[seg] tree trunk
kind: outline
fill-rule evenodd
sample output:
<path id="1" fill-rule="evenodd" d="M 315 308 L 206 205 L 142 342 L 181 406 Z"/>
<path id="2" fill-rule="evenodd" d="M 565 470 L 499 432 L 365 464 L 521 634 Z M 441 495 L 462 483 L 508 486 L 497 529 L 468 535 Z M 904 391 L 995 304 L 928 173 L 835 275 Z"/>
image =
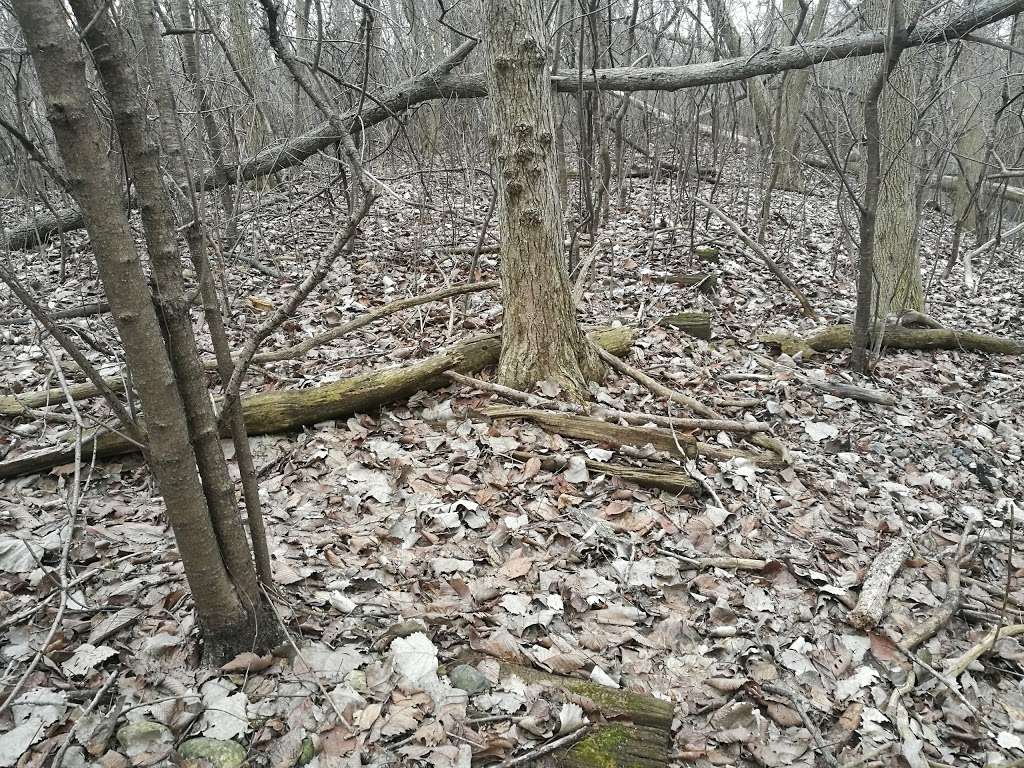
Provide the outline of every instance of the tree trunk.
<path id="1" fill-rule="evenodd" d="M 962 230 L 978 234 L 977 242 L 985 239 L 983 232 L 978 232 L 986 142 L 981 88 L 964 81 L 958 89 L 955 98 L 954 114 L 959 122 L 960 132 L 956 139 L 955 150 L 960 170 L 954 195 L 954 221 L 958 223 Z"/>
<path id="2" fill-rule="evenodd" d="M 15 12 L 28 43 L 47 104 L 47 111 L 77 204 L 81 207 L 97 261 L 97 267 L 145 415 L 149 440 L 147 458 L 164 500 L 192 593 L 205 643 L 204 655 L 215 663 L 256 645 L 254 624 L 232 579 L 236 576 L 224 558 L 197 466 L 186 413 L 134 239 L 117 193 L 117 178 L 106 151 L 105 132 L 97 121 L 85 77 L 85 65 L 79 44 L 66 23 L 61 6 L 53 0 L 17 0 Z M 141 121 L 145 113 L 137 103 L 134 117 Z M 142 163 L 142 155 L 132 158 L 135 172 Z M 176 310 L 171 294 L 165 307 Z M 165 286 L 173 295 L 174 286 Z"/>
<path id="3" fill-rule="evenodd" d="M 923 311 L 923 289 L 919 255 L 918 220 L 918 192 L 919 186 L 916 111 L 914 100 L 916 88 L 912 62 L 902 58 L 892 69 L 879 97 L 878 120 L 880 155 L 880 172 L 877 208 L 874 225 L 872 324 L 884 323 L 888 315 L 909 309 Z M 868 23 L 883 26 L 887 21 L 889 0 L 870 0 L 867 9 Z M 905 8 L 904 19 L 913 18 L 913 6 Z M 905 30 L 899 29 L 896 34 L 905 36 Z"/>
<path id="4" fill-rule="evenodd" d="M 508 386 L 529 391 L 540 380 L 552 380 L 560 384 L 570 398 L 583 399 L 587 392 L 587 381 L 601 377 L 604 367 L 587 343 L 576 318 L 571 294 L 561 229 L 562 220 L 554 151 L 553 96 L 547 68 L 544 27 L 539 4 L 531 0 L 485 1 L 485 22 L 488 90 L 501 96 L 490 100 L 492 117 L 491 136 L 495 152 L 499 191 L 498 217 L 502 248 L 501 273 L 504 307 L 499 379 Z"/>
<path id="5" fill-rule="evenodd" d="M 809 70 L 791 70 L 786 75 L 781 87 L 777 129 L 773 144 L 773 163 L 776 169 L 776 186 L 781 189 L 798 191 L 802 189 L 800 150 L 800 123 L 804 98 L 809 80 Z M 818 0 L 805 40 L 810 41 L 816 39 L 821 33 L 830 0 Z M 797 12 L 797 0 L 786 0 L 784 7 L 787 18 L 792 18 Z"/>

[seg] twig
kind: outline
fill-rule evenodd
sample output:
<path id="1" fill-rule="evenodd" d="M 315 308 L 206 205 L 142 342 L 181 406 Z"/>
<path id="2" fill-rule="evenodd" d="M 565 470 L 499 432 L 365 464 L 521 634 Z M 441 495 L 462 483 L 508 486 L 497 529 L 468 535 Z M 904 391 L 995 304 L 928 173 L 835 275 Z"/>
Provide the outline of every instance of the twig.
<path id="1" fill-rule="evenodd" d="M 89 716 L 109 689 L 114 684 L 121 674 L 121 670 L 115 670 L 108 677 L 106 681 L 97 692 L 88 705 L 65 736 L 65 740 L 53 759 L 52 768 L 61 768 L 66 753 L 74 741 L 74 736 L 82 722 Z"/>
<path id="2" fill-rule="evenodd" d="M 743 558 L 728 556 L 713 556 L 693 558 L 663 547 L 658 547 L 656 551 L 663 555 L 671 557 L 698 569 L 714 568 L 761 571 L 767 566 L 768 561 L 759 559 Z"/>
<path id="3" fill-rule="evenodd" d="M 589 727 L 588 725 L 584 725 L 571 733 L 539 746 L 522 755 L 505 760 L 493 768 L 509 768 L 530 763 L 541 757 L 559 749 L 570 745 L 582 739 Z"/>
<path id="4" fill-rule="evenodd" d="M 782 696 L 791 702 L 798 713 L 806 728 L 810 733 L 823 759 L 830 768 L 839 768 L 839 764 L 833 752 L 822 736 L 820 730 L 810 718 L 803 695 L 780 684 L 764 683 L 761 687 L 766 692 Z"/>

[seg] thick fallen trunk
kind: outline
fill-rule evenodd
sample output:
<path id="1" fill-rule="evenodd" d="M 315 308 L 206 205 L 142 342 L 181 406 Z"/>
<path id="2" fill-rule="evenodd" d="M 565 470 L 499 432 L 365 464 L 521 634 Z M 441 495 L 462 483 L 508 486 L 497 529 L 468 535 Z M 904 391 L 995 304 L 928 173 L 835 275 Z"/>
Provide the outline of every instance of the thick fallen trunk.
<path id="1" fill-rule="evenodd" d="M 681 66 L 612 68 L 583 73 L 580 77 L 555 77 L 553 84 L 557 90 L 572 93 L 579 89 L 629 92 L 650 90 L 671 91 L 736 81 L 796 69 L 803 69 L 818 63 L 883 53 L 888 35 L 884 29 L 860 33 L 839 35 L 779 48 L 760 51 L 751 56 Z M 475 46 L 475 41 L 467 41 L 444 61 L 426 72 L 411 78 L 364 107 L 362 113 L 342 115 L 342 122 L 350 133 L 357 133 L 404 112 L 419 103 L 440 98 L 478 98 L 488 96 L 483 75 L 479 73 L 457 74 L 451 71 L 466 59 Z M 299 164 L 337 141 L 339 132 L 326 121 L 307 134 L 265 149 L 244 163 L 222 169 L 211 169 L 199 175 L 197 187 L 209 191 L 223 186 L 264 176 Z M 946 42 L 969 34 L 982 27 L 1024 11 L 1024 0 L 991 0 L 975 4 L 966 12 L 947 22 L 939 20 L 919 25 L 905 42 L 907 47 Z M 8 235 L 10 249 L 18 249 L 11 236 L 15 233 L 55 231 L 56 224 L 51 217 L 43 217 L 19 226 Z M 81 227 L 64 226 L 64 232 Z M 68 222 L 77 212 L 69 211 Z"/>
<path id="2" fill-rule="evenodd" d="M 247 432 L 251 435 L 285 432 L 310 424 L 346 417 L 356 413 L 372 412 L 389 403 L 405 399 L 419 391 L 441 388 L 450 382 L 444 371 L 472 373 L 496 363 L 500 352 L 500 340 L 496 335 L 462 343 L 445 352 L 410 365 L 363 374 L 308 389 L 274 391 L 247 396 L 242 399 L 242 410 Z M 74 461 L 73 447 L 60 447 L 26 454 L 0 463 L 0 479 L 42 471 Z M 101 459 L 136 452 L 139 446 L 120 435 L 108 433 L 83 444 L 82 455 L 88 461 L 95 450 L 97 458 Z M 591 338 L 604 349 L 615 355 L 624 354 L 631 346 L 633 333 L 630 328 L 618 328 L 592 332 Z"/>
<path id="3" fill-rule="evenodd" d="M 1024 342 L 1011 339 L 949 329 L 918 329 L 886 326 L 882 347 L 912 350 L 957 350 L 1011 355 L 1024 354 Z M 804 338 L 785 332 L 765 334 L 759 337 L 760 342 L 780 347 L 785 354 L 824 352 L 850 348 L 852 343 L 852 325 L 839 325 L 823 328 Z"/>

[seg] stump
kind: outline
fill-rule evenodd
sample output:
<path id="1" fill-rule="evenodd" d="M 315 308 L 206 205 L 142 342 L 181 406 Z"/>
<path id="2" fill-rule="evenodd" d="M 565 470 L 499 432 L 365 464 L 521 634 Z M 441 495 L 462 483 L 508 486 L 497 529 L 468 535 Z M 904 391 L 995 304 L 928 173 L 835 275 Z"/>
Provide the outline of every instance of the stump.
<path id="1" fill-rule="evenodd" d="M 689 335 L 706 341 L 711 339 L 711 319 L 709 313 L 699 312 L 685 312 L 667 316 L 660 321 L 660 325 L 677 329 Z"/>
<path id="2" fill-rule="evenodd" d="M 720 249 L 715 246 L 698 246 L 693 249 L 693 255 L 701 262 L 707 264 L 719 264 L 721 261 Z"/>

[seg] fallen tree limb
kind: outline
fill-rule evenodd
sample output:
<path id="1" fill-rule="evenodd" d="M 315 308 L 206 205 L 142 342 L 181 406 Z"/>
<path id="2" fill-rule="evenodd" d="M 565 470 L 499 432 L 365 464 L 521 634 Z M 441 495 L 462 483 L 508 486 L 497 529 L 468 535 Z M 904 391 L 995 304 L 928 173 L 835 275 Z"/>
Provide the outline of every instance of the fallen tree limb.
<path id="1" fill-rule="evenodd" d="M 496 280 L 449 287 L 425 294 L 396 300 L 372 310 L 330 330 L 283 349 L 254 354 L 252 362 L 258 364 L 291 360 L 307 353 L 316 348 L 378 320 L 409 308 L 459 295 L 499 288 L 500 282 Z M 27 415 L 27 409 L 41 407 L 64 399 L 65 393 L 59 388 L 20 395 L 0 397 L 0 416 L 16 416 Z M 89 399 L 98 395 L 100 391 L 92 384 L 80 384 L 70 387 L 71 396 L 77 401 Z M 116 390 L 123 388 L 123 380 L 119 377 L 103 379 L 109 388 Z M 206 370 L 216 371 L 218 366 L 214 358 L 204 358 L 203 363 Z"/>
<path id="2" fill-rule="evenodd" d="M 1024 354 L 1024 343 L 1011 339 L 949 329 L 923 329 L 886 326 L 882 347 L 912 350 L 956 350 L 1013 355 Z M 765 334 L 758 338 L 763 343 L 780 347 L 785 354 L 792 355 L 802 352 L 809 354 L 850 348 L 852 341 L 852 326 L 843 324 L 823 328 L 806 337 L 801 337 L 785 332 Z"/>
<path id="3" fill-rule="evenodd" d="M 109 312 L 109 304 L 104 301 L 98 301 L 47 313 L 51 320 L 57 320 L 79 318 L 102 314 Z M 32 318 L 27 316 L 21 317 L 9 317 L 0 319 L 0 325 L 15 325 L 28 324 L 32 322 Z"/>
<path id="4" fill-rule="evenodd" d="M 876 626 L 882 617 L 891 584 L 911 552 L 910 542 L 906 539 L 898 539 L 883 551 L 872 563 L 861 589 L 859 598 L 854 608 L 847 615 L 847 622 L 860 630 L 869 630 Z"/>
<path id="5" fill-rule="evenodd" d="M 502 406 L 493 406 L 481 410 L 482 415 L 497 419 L 513 418 L 533 421 L 546 429 L 568 437 L 619 446 L 643 447 L 649 444 L 662 451 L 681 458 L 691 458 L 702 456 L 722 461 L 738 458 L 742 458 L 761 465 L 778 465 L 778 460 L 774 456 L 753 454 L 743 451 L 721 447 L 698 441 L 690 435 L 676 434 L 675 440 L 671 432 L 659 428 L 618 425 L 588 417 L 534 409 Z"/>
<path id="6" fill-rule="evenodd" d="M 1015 637 L 1024 635 L 1024 624 L 1016 624 L 997 628 L 988 634 L 985 638 L 949 664 L 944 671 L 946 675 L 954 680 L 966 671 L 968 667 L 992 649 L 997 639 Z"/>
<path id="7" fill-rule="evenodd" d="M 676 468 L 651 466 L 641 467 L 584 459 L 584 463 L 589 472 L 616 477 L 643 487 L 675 493 L 700 494 L 702 488 L 684 471 Z M 551 472 L 557 472 L 569 466 L 569 456 L 559 454 L 537 455 L 523 451 L 512 451 L 513 458 L 525 462 L 536 458 L 544 470 Z"/>
<path id="8" fill-rule="evenodd" d="M 716 568 L 741 570 L 762 571 L 766 568 L 769 561 L 760 559 L 744 558 L 729 556 L 714 556 L 690 557 L 663 547 L 657 547 L 659 553 L 673 558 L 680 561 L 691 568 L 704 569 Z"/>
<path id="9" fill-rule="evenodd" d="M 595 404 L 580 404 L 553 400 L 494 383 L 480 380 L 450 370 L 445 374 L 456 382 L 495 394 L 506 399 L 522 403 L 533 408 L 542 408 L 593 417 L 603 421 L 622 420 L 637 427 L 652 424 L 672 428 L 747 433 L 762 432 L 771 429 L 767 422 L 708 419 L 692 419 L 618 410 Z"/>
<path id="10" fill-rule="evenodd" d="M 709 419 L 723 419 L 718 412 L 695 399 L 662 384 L 644 372 L 628 364 L 616 356 L 610 355 L 599 347 L 594 346 L 598 355 L 615 370 L 633 379 L 656 395 L 680 404 Z M 792 459 L 788 450 L 778 439 L 765 434 L 756 434 L 749 437 L 750 442 L 773 452 L 785 463 L 791 463 Z"/>
<path id="11" fill-rule="evenodd" d="M 811 377 L 806 375 L 792 367 L 759 355 L 753 355 L 758 363 L 767 368 L 779 368 L 793 374 L 797 380 L 819 390 L 840 398 L 846 398 L 888 406 L 895 405 L 897 401 L 893 396 L 876 390 L 845 383 L 833 383 Z"/>
<path id="12" fill-rule="evenodd" d="M 661 326 L 674 328 L 692 337 L 707 341 L 711 339 L 712 332 L 710 314 L 703 312 L 683 312 L 663 317 L 659 322 Z"/>
<path id="13" fill-rule="evenodd" d="M 579 90 L 622 91 L 671 91 L 736 81 L 807 67 L 824 62 L 883 53 L 886 49 L 887 29 L 823 37 L 791 46 L 760 50 L 750 56 L 679 66 L 651 67 L 625 67 L 587 71 L 572 77 L 553 77 L 554 88 L 571 94 Z M 482 73 L 457 74 L 451 71 L 464 62 L 477 43 L 470 39 L 439 64 L 407 80 L 363 106 L 361 111 L 342 116 L 341 122 L 352 135 L 402 113 L 419 103 L 440 98 L 481 98 L 488 94 Z M 245 162 L 197 174 L 196 190 L 212 191 L 223 186 L 259 178 L 298 165 L 339 140 L 338 130 L 326 121 L 306 134 L 266 148 Z M 953 18 L 936 18 L 917 25 L 902 43 L 907 47 L 944 43 L 969 34 L 982 27 L 1024 11 L 1024 0 L 990 0 L 973 4 Z M 59 230 L 53 217 L 40 217 L 12 229 L 4 239 L 12 250 L 40 243 Z M 78 210 L 61 214 L 63 232 L 83 227 Z"/>
<path id="14" fill-rule="evenodd" d="M 800 288 L 785 274 L 781 268 L 761 245 L 747 235 L 740 225 L 715 204 L 700 197 L 693 197 L 694 201 L 714 214 L 733 230 L 733 232 L 737 235 L 768 269 L 793 295 L 799 302 L 806 316 L 817 319 L 818 315 Z"/>
<path id="15" fill-rule="evenodd" d="M 240 403 L 247 431 L 251 435 L 286 432 L 304 426 L 360 413 L 372 412 L 389 403 L 405 399 L 418 391 L 435 389 L 445 386 L 449 380 L 443 373 L 450 369 L 460 372 L 473 372 L 496 363 L 500 352 L 500 339 L 494 335 L 461 343 L 447 351 L 410 365 L 362 374 L 308 389 L 265 392 L 243 397 Z M 47 470 L 74 460 L 74 449 L 63 446 L 26 454 L 0 463 L 0 479 Z M 106 434 L 83 444 L 83 455 L 91 453 L 94 442 L 98 460 L 135 452 L 138 446 L 117 434 Z M 591 332 L 590 339 L 613 355 L 624 354 L 632 343 L 632 330 L 627 327 Z"/>

